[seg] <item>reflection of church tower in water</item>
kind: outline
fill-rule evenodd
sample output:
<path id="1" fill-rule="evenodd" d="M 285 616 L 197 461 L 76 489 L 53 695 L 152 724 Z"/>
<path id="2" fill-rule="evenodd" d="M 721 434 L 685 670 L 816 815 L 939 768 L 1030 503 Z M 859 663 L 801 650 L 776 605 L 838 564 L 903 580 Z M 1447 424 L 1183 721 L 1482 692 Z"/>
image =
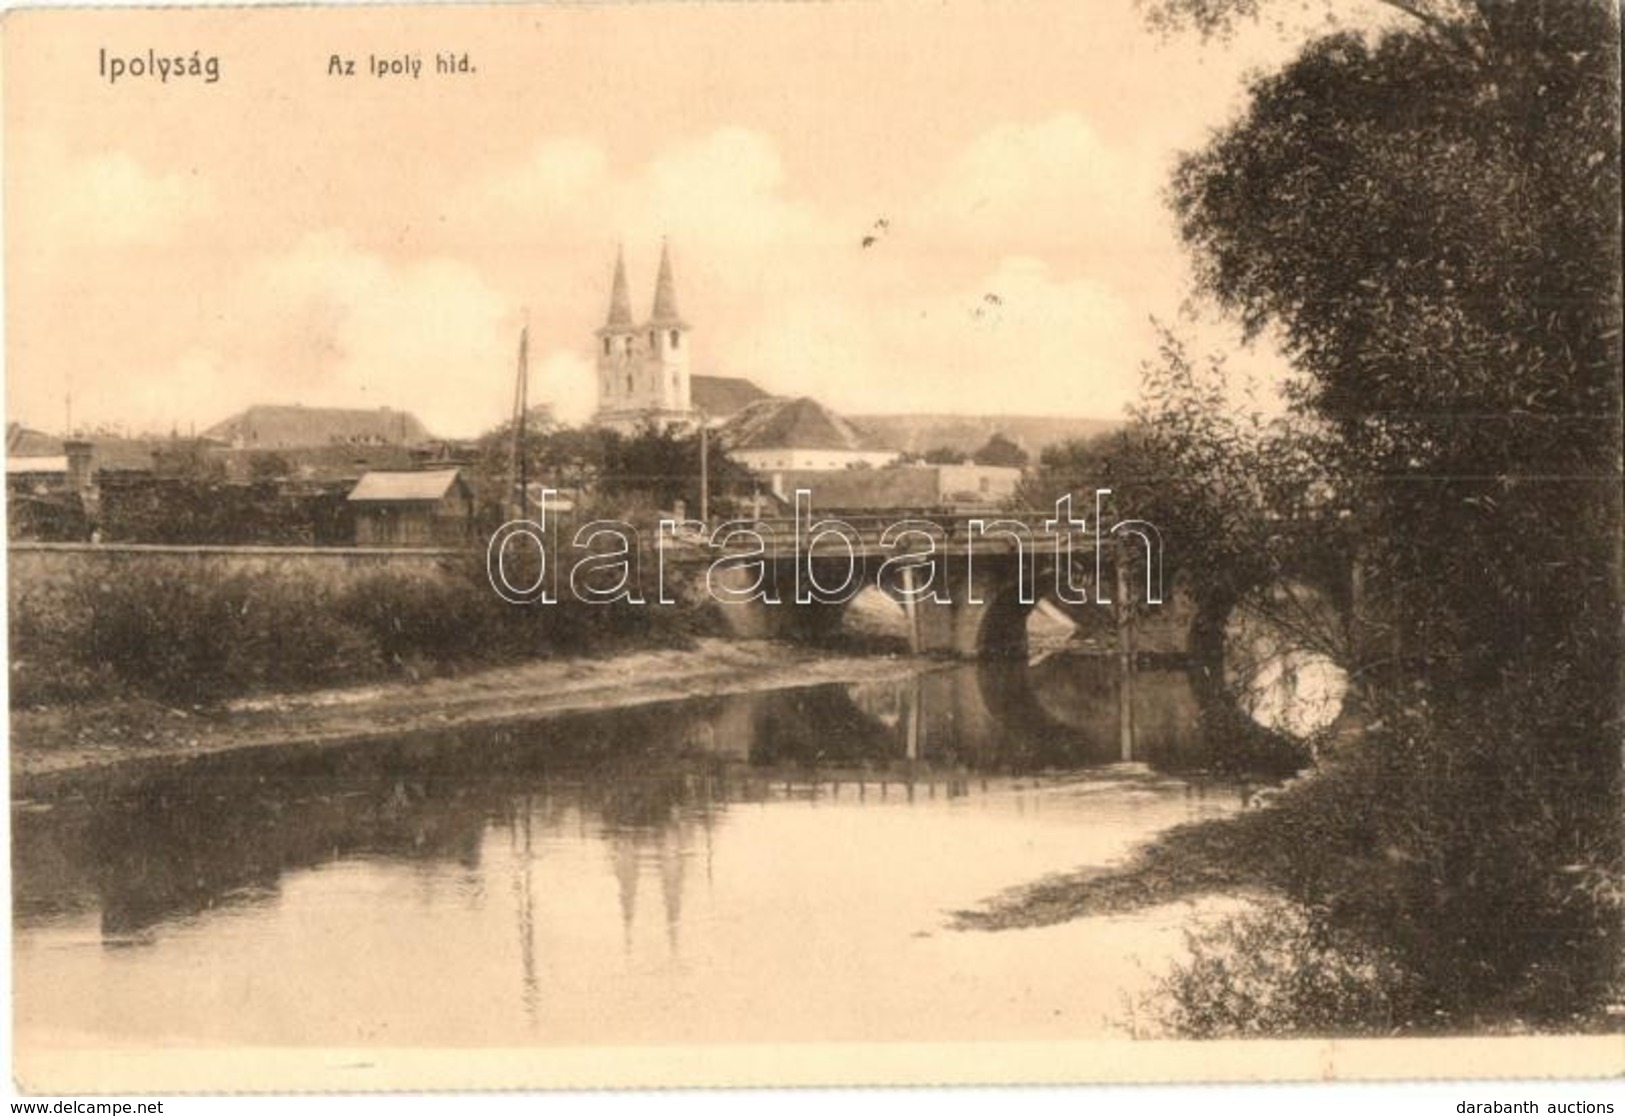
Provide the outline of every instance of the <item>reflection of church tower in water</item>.
<path id="1" fill-rule="evenodd" d="M 617 254 L 606 323 L 596 333 L 597 406 L 594 423 L 629 433 L 650 425 L 661 428 L 692 424 L 697 418 L 692 408 L 689 359 L 691 327 L 679 315 L 669 246 L 663 244 L 650 318 L 640 325 L 633 319 L 623 254 Z"/>
<path id="2" fill-rule="evenodd" d="M 621 828 L 609 834 L 612 868 L 617 881 L 624 951 L 629 954 L 633 951 L 639 886 L 646 869 L 653 868 L 660 878 L 668 948 L 673 958 L 679 953 L 681 920 L 686 879 L 687 858 L 690 854 L 693 821 L 674 813 L 667 821 L 657 827 Z"/>

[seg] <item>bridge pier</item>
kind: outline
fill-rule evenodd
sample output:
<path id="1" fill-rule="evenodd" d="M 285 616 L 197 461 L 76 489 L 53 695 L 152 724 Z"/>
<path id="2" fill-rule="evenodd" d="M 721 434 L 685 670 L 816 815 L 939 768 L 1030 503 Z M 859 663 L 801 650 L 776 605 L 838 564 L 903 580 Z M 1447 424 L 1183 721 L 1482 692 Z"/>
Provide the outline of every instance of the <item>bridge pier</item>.
<path id="1" fill-rule="evenodd" d="M 1025 622 L 1028 607 L 1004 602 L 955 600 L 950 603 L 921 602 L 913 611 L 914 638 L 912 642 L 920 654 L 970 659 L 979 658 L 1004 659 L 1024 658 L 1027 651 Z"/>
<path id="2" fill-rule="evenodd" d="M 927 598 L 906 609 L 911 623 L 911 643 L 918 653 L 961 658 L 1019 659 L 1027 657 L 1026 618 L 1033 605 L 1021 601 L 1013 558 L 989 557 L 977 565 L 974 579 L 960 571 L 962 563 L 939 564 L 937 586 L 948 600 L 944 601 Z"/>
<path id="3" fill-rule="evenodd" d="M 718 614 L 730 635 L 739 640 L 764 640 L 778 638 L 785 606 L 769 604 L 752 592 L 757 588 L 758 568 L 751 566 L 742 565 L 724 568 L 713 568 L 707 572 L 704 588 L 711 597 Z M 762 576 L 767 579 L 763 587 L 771 593 L 776 586 L 772 577 L 775 567 L 769 564 Z"/>
<path id="4" fill-rule="evenodd" d="M 1034 604 L 1022 600 L 1015 556 L 990 554 L 979 556 L 973 567 L 962 555 L 937 559 L 930 593 L 918 600 L 901 600 L 908 626 L 910 648 L 916 654 L 967 659 L 1025 659 L 1028 650 L 1026 620 Z M 797 603 L 793 562 L 781 559 L 711 571 L 711 592 L 726 629 L 738 639 L 786 639 L 807 642 L 825 642 L 839 632 L 846 602 Z M 857 563 L 863 585 L 872 585 L 880 563 L 873 559 Z M 828 571 L 819 584 L 834 584 L 839 574 Z M 899 586 L 886 586 L 889 596 L 900 599 Z"/>
<path id="5" fill-rule="evenodd" d="M 716 591 L 712 595 L 724 625 L 733 637 L 742 640 L 781 639 L 812 643 L 829 641 L 840 630 L 845 604 L 815 602 L 807 604 L 794 604 L 794 584 L 790 576 L 780 576 L 780 564 L 770 564 L 764 594 L 750 595 L 757 586 L 757 568 L 748 566 L 713 571 L 711 575 Z"/>

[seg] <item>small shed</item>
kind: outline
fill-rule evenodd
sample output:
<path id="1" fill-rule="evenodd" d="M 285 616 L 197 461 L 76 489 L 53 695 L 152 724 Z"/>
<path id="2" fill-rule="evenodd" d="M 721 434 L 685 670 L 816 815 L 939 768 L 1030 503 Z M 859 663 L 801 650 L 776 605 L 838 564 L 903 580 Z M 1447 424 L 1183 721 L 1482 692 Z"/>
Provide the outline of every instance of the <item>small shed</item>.
<path id="1" fill-rule="evenodd" d="M 67 489 L 70 476 L 70 462 L 66 455 L 36 456 L 15 456 L 7 455 L 5 463 L 6 480 L 8 492 L 26 491 L 36 493 L 42 493 L 50 489 Z"/>
<path id="2" fill-rule="evenodd" d="M 357 545 L 382 547 L 453 546 L 466 542 L 471 536 L 474 514 L 473 493 L 457 469 L 397 472 L 375 471 L 364 474 L 347 497 L 355 516 Z"/>

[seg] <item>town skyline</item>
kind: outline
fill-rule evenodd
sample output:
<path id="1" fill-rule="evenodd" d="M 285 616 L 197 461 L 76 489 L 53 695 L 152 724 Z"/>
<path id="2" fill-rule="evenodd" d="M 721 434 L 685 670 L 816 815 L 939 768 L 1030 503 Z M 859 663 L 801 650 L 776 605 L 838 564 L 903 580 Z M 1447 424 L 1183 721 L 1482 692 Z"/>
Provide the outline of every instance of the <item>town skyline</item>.
<path id="1" fill-rule="evenodd" d="M 1155 354 L 1154 318 L 1175 321 L 1187 292 L 1184 258 L 1161 195 L 1172 158 L 1233 116 L 1247 70 L 1293 50 L 1292 31 L 1250 30 L 1219 51 L 1157 37 L 1125 0 L 1079 13 L 1057 4 L 1044 17 L 1088 32 L 1016 40 L 992 12 L 960 4 L 932 14 L 930 42 L 913 41 L 913 7 L 674 6 L 654 20 L 618 9 L 406 11 L 393 32 L 339 9 L 299 17 L 300 35 L 244 35 L 227 10 L 173 15 L 204 55 L 219 57 L 218 82 L 96 80 L 97 53 L 134 48 L 132 13 L 92 12 L 65 24 L 62 50 L 6 59 L 17 88 L 62 90 L 62 97 L 8 105 L 7 419 L 48 430 L 64 426 L 70 393 L 74 426 L 199 430 L 254 403 L 402 408 L 445 436 L 477 435 L 507 417 L 520 328 L 529 316 L 532 397 L 578 423 L 594 410 L 593 331 L 603 323 L 616 253 L 624 250 L 635 313 L 647 312 L 662 244 L 671 246 L 681 311 L 694 324 L 694 374 L 749 378 L 774 394 L 814 396 L 842 413 L 1040 413 L 1118 419 L 1135 394 L 1139 362 Z M 331 74 L 330 58 L 432 58 L 450 35 L 477 73 L 373 78 Z M 1214 348 L 1236 348 L 1235 333 L 1208 322 L 1186 327 Z M 721 41 L 739 45 L 695 70 L 701 48 Z M 850 104 L 826 103 L 835 88 L 850 88 Z M 1170 66 L 1191 80 L 1158 86 Z"/>

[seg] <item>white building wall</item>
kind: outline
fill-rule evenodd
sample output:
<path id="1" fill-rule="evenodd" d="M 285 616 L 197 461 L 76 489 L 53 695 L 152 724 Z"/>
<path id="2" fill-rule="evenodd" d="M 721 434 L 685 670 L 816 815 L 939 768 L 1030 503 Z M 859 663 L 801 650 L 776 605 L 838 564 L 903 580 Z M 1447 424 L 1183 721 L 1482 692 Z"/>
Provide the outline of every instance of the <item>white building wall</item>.
<path id="1" fill-rule="evenodd" d="M 965 498 L 1003 501 L 1013 496 L 1023 474 L 1021 468 L 967 464 L 939 466 L 939 494 L 946 498 Z"/>
<path id="2" fill-rule="evenodd" d="M 753 472 L 760 473 L 777 470 L 836 470 L 859 466 L 881 467 L 895 462 L 899 455 L 891 451 L 777 448 L 767 448 L 730 450 L 729 457 Z"/>

